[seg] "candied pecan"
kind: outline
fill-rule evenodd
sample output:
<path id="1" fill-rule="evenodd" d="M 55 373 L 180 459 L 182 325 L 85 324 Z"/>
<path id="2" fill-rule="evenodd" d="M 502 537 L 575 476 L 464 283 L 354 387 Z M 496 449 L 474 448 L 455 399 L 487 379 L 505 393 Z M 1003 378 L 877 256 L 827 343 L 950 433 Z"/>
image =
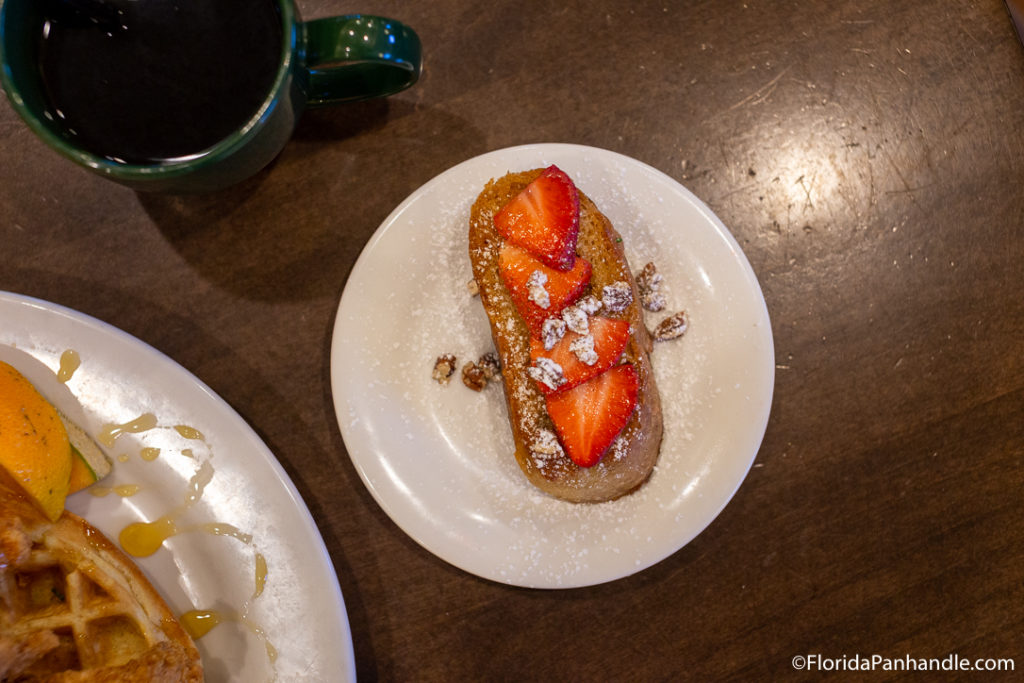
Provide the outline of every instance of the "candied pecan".
<path id="1" fill-rule="evenodd" d="M 536 359 L 533 365 L 527 370 L 530 377 L 554 390 L 567 382 L 562 366 L 550 359 L 542 356 Z"/>
<path id="2" fill-rule="evenodd" d="M 550 296 L 544 286 L 548 279 L 546 274 L 539 270 L 534 270 L 528 278 L 527 284 L 529 293 L 528 298 L 535 303 L 541 308 L 546 309 L 550 307 Z"/>
<path id="3" fill-rule="evenodd" d="M 653 262 L 648 262 L 636 277 L 637 285 L 643 307 L 648 311 L 657 312 L 665 309 L 666 303 L 664 295 L 659 291 L 664 277 L 658 272 Z"/>
<path id="4" fill-rule="evenodd" d="M 462 372 L 462 382 L 469 388 L 475 391 L 480 391 L 486 387 L 488 379 L 483 368 L 472 361 L 468 361 L 463 367 Z"/>
<path id="5" fill-rule="evenodd" d="M 493 379 L 501 373 L 501 367 L 499 358 L 496 352 L 491 351 L 484 354 L 478 359 L 477 364 L 483 371 L 485 377 L 489 380 Z"/>
<path id="6" fill-rule="evenodd" d="M 653 332 L 654 339 L 658 341 L 665 341 L 681 337 L 686 332 L 688 325 L 688 320 L 685 311 L 680 311 L 662 320 L 656 327 Z"/>
<path id="7" fill-rule="evenodd" d="M 587 365 L 593 366 L 599 359 L 594 347 L 594 339 L 592 335 L 587 334 L 574 339 L 570 344 L 570 349 L 576 356 L 579 360 Z"/>
<path id="8" fill-rule="evenodd" d="M 564 451 L 555 433 L 547 429 L 541 429 L 530 445 L 531 454 L 538 460 L 546 460 L 564 455 Z"/>
<path id="9" fill-rule="evenodd" d="M 577 301 L 575 305 L 578 308 L 588 315 L 594 315 L 602 307 L 602 303 L 598 298 L 591 294 L 588 294 Z"/>
<path id="10" fill-rule="evenodd" d="M 437 358 L 433 369 L 432 378 L 439 383 L 443 385 L 447 385 L 456 367 L 457 361 L 456 357 L 451 354 L 443 354 Z"/>
<path id="11" fill-rule="evenodd" d="M 566 324 L 564 320 L 557 318 L 548 318 L 543 322 L 541 333 L 541 340 L 545 350 L 551 350 L 560 339 L 564 336 L 566 329 Z"/>
<path id="12" fill-rule="evenodd" d="M 589 331 L 589 325 L 587 313 L 579 307 L 574 305 L 566 307 L 562 312 L 562 317 L 568 329 L 579 334 L 587 334 Z"/>
<path id="13" fill-rule="evenodd" d="M 605 309 L 611 313 L 618 313 L 624 311 L 633 301 L 632 291 L 628 283 L 623 281 L 619 281 L 609 285 L 605 286 L 602 291 L 602 303 Z"/>

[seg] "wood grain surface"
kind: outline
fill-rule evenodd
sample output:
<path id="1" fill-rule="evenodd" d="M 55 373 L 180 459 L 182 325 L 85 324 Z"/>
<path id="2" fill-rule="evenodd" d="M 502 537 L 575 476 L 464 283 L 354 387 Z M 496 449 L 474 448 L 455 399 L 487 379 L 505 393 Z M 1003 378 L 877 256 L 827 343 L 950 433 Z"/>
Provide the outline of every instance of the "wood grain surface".
<path id="1" fill-rule="evenodd" d="M 518 680 L 819 680 L 827 672 L 795 670 L 793 657 L 1014 658 L 1018 678 L 1024 665 L 1024 51 L 1001 0 L 729 1 L 424 2 L 300 0 L 306 19 L 357 11 L 397 17 L 421 34 L 426 60 L 416 87 L 386 100 L 306 112 L 288 146 L 268 169 L 234 188 L 198 197 L 140 194 L 90 175 L 46 148 L 0 97 L 0 289 L 49 300 L 107 321 L 170 355 L 224 397 L 265 440 L 299 488 L 328 546 L 347 605 L 360 680 Z M 661 563 L 632 577 L 590 588 L 547 592 L 506 587 L 466 574 L 428 553 L 390 521 L 366 491 L 347 455 L 333 412 L 327 360 L 334 315 L 350 269 L 375 228 L 407 195 L 440 172 L 480 153 L 529 142 L 571 142 L 601 147 L 637 158 L 681 182 L 709 205 L 736 237 L 759 278 L 770 312 L 776 351 L 776 388 L 767 433 L 750 473 L 730 504 L 700 536 Z M 955 679 L 948 671 L 922 675 L 879 670 L 844 677 L 870 681 Z M 1001 680 L 1010 674 L 990 673 L 970 680 Z"/>

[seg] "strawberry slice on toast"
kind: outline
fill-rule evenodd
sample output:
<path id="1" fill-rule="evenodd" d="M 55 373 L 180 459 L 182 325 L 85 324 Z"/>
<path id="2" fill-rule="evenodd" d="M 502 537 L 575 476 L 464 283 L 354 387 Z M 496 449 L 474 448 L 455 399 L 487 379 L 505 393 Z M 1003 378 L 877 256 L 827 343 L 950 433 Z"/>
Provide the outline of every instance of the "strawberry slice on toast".
<path id="1" fill-rule="evenodd" d="M 498 266 L 500 275 L 517 309 L 527 323 L 532 336 L 539 336 L 545 319 L 556 316 L 567 306 L 578 298 L 588 284 L 591 276 L 591 263 L 578 257 L 570 270 L 562 271 L 549 267 L 531 255 L 527 250 L 506 243 L 501 249 Z"/>
<path id="2" fill-rule="evenodd" d="M 493 220 L 497 230 L 508 242 L 523 247 L 551 268 L 565 271 L 573 268 L 579 227 L 579 198 L 578 191 L 571 179 L 556 166 L 552 165 L 496 213 Z"/>
<path id="3" fill-rule="evenodd" d="M 586 336 L 569 330 L 550 350 L 546 350 L 542 341 L 535 337 L 531 338 L 531 358 L 535 363 L 540 356 L 548 358 L 560 366 L 566 382 L 554 389 L 542 382 L 537 382 L 539 388 L 545 395 L 568 390 L 584 382 L 610 368 L 618 362 L 631 336 L 631 326 L 628 320 L 612 319 L 600 316 L 594 316 L 589 319 L 589 335 L 592 339 L 593 356 L 589 358 L 577 351 L 575 345 Z M 592 363 L 584 362 L 591 359 Z"/>
<path id="4" fill-rule="evenodd" d="M 635 368 L 628 363 L 616 366 L 569 390 L 546 396 L 547 409 L 565 451 L 572 460 L 581 467 L 592 467 L 600 461 L 614 440 L 626 425 L 637 405 L 639 382 Z"/>

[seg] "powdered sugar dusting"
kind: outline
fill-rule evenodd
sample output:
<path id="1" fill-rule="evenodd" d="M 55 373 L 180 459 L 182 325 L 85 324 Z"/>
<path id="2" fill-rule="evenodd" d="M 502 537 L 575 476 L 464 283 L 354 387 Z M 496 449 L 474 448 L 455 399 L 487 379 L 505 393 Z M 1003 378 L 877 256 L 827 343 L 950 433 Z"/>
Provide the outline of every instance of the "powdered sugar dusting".
<path id="1" fill-rule="evenodd" d="M 743 367 L 752 343 L 762 351 L 766 320 L 758 317 L 759 293 L 728 291 L 722 271 L 734 270 L 732 248 L 710 224 L 711 219 L 678 186 L 633 161 L 597 150 L 553 145 L 520 156 L 490 155 L 466 163 L 432 181 L 391 216 L 354 270 L 339 308 L 331 369 L 339 420 L 350 454 L 371 491 L 400 526 L 436 554 L 472 572 L 500 582 L 552 588 L 595 584 L 638 571 L 678 549 L 710 522 L 743 477 L 753 455 L 749 443 L 734 445 L 743 420 L 756 424 L 764 402 L 764 377 Z M 649 481 L 631 495 L 603 504 L 575 504 L 551 498 L 528 483 L 515 461 L 501 381 L 492 381 L 480 392 L 470 391 L 458 381 L 442 387 L 430 378 L 436 357 L 451 352 L 461 365 L 494 348 L 480 299 L 469 295 L 468 221 L 471 204 L 489 178 L 557 162 L 610 219 L 623 237 L 633 271 L 652 261 L 664 277 L 660 290 L 671 310 L 688 309 L 691 326 L 684 338 L 656 345 L 651 358 L 661 395 L 665 429 L 660 459 Z M 652 328 L 660 318 L 648 312 L 647 325 Z M 616 445 L 605 458 L 616 458 Z"/>

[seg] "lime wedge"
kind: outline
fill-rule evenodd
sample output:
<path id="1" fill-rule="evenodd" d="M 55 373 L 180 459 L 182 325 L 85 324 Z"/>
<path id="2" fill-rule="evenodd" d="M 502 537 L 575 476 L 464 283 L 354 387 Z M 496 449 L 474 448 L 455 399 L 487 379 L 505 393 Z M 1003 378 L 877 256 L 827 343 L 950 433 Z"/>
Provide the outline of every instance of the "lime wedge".
<path id="1" fill-rule="evenodd" d="M 110 460 L 91 436 L 81 427 L 58 409 L 58 414 L 65 427 L 73 454 L 78 462 L 73 463 L 72 472 L 71 492 L 79 490 L 107 476 L 112 471 L 112 464 Z"/>

